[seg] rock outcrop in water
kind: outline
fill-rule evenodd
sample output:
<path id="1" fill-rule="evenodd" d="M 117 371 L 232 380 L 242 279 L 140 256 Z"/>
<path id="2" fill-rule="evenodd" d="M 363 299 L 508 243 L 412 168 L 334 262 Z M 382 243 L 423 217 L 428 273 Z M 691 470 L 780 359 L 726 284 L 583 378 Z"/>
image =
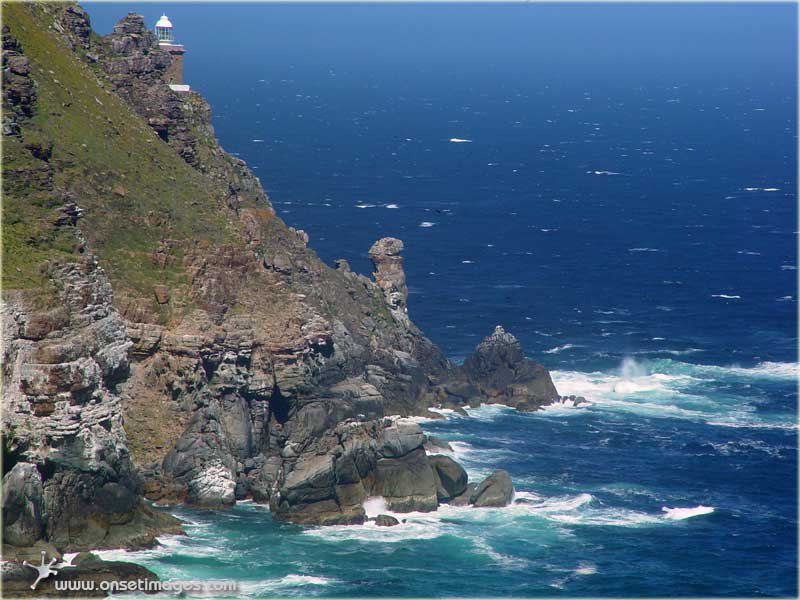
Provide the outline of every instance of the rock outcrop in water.
<path id="1" fill-rule="evenodd" d="M 22 547 L 44 538 L 62 550 L 148 544 L 160 532 L 177 530 L 175 521 L 141 501 L 223 507 L 247 497 L 269 505 L 279 519 L 318 524 L 364 522 L 363 501 L 381 495 L 391 511 L 434 511 L 440 502 L 467 503 L 475 490 L 454 460 L 428 456 L 421 427 L 401 417 L 427 414 L 431 405 L 460 408 L 496 401 L 530 411 L 557 397 L 545 368 L 525 358 L 517 340 L 499 328 L 462 367 L 452 365 L 409 319 L 401 240 L 385 237 L 370 248 L 375 279 L 354 273 L 343 261 L 330 269 L 308 247 L 308 235 L 286 226 L 274 213 L 260 183 L 242 161 L 225 153 L 214 138 L 208 105 L 198 93 L 173 93 L 162 79 L 169 62 L 138 15 L 128 15 L 104 38 L 93 37 L 85 11 L 74 5 L 22 4 L 4 7 L 4 120 L 3 180 L 5 221 L 3 403 L 5 539 Z"/>
<path id="2" fill-rule="evenodd" d="M 497 470 L 480 483 L 471 495 L 470 500 L 475 507 L 501 507 L 509 505 L 513 499 L 514 489 L 512 481 L 507 471 L 503 470 Z"/>
<path id="3" fill-rule="evenodd" d="M 461 409 L 466 406 L 476 406 L 482 403 L 502 404 L 516 408 L 521 411 L 534 411 L 558 401 L 560 397 L 547 370 L 539 363 L 525 357 L 520 343 L 517 338 L 498 325 L 492 334 L 483 340 L 461 366 L 448 373 L 448 377 L 433 388 L 433 403 L 443 407 Z"/>
<path id="4" fill-rule="evenodd" d="M 305 451 L 283 464 L 289 467 L 287 474 L 279 480 L 277 490 L 271 499 L 271 509 L 276 517 L 297 522 L 324 524 L 346 524 L 361 523 L 367 520 L 363 504 L 370 496 L 383 496 L 388 509 L 396 512 L 431 511 L 437 508 L 437 479 L 423 446 L 424 435 L 418 424 L 402 418 L 387 418 L 381 420 L 364 422 L 353 420 L 344 421 L 319 437 L 311 440 Z"/>

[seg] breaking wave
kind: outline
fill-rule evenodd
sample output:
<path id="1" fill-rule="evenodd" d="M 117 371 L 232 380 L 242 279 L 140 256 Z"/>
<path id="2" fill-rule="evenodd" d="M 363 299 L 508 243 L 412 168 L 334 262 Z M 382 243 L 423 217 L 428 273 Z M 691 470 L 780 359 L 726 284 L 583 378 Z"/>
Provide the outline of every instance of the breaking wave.
<path id="1" fill-rule="evenodd" d="M 794 416 L 786 415 L 771 419 L 757 414 L 751 397 L 720 390 L 731 384 L 747 385 L 767 384 L 771 381 L 787 381 L 797 379 L 798 367 L 796 363 L 763 362 L 751 367 L 692 364 L 665 358 L 639 361 L 627 357 L 615 372 L 552 371 L 551 375 L 560 394 L 584 396 L 590 403 L 579 407 L 594 410 L 621 410 L 645 415 L 683 418 L 701 421 L 714 425 L 733 427 L 756 427 L 790 429 L 796 428 Z M 570 406 L 564 404 L 564 410 L 571 410 Z"/>

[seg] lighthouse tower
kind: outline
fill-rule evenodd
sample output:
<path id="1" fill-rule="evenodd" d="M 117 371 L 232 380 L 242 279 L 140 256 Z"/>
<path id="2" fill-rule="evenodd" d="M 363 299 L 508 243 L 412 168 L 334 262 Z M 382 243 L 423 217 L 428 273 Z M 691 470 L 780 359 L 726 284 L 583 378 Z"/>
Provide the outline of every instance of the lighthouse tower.
<path id="1" fill-rule="evenodd" d="M 184 46 L 180 44 L 175 44 L 173 36 L 173 26 L 167 15 L 163 14 L 157 22 L 155 26 L 155 31 L 158 42 L 160 48 L 167 51 L 173 57 L 170 65 L 165 72 L 164 77 L 172 90 L 178 92 L 186 92 L 190 91 L 190 86 L 183 83 L 183 55 L 185 51 Z"/>

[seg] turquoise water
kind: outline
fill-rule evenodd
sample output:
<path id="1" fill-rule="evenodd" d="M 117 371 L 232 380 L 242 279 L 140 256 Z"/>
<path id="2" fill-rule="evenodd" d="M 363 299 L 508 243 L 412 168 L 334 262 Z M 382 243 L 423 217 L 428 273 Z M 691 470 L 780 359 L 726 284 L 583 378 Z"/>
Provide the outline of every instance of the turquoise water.
<path id="1" fill-rule="evenodd" d="M 310 234 L 311 244 L 328 263 L 343 256 L 362 274 L 372 270 L 365 252 L 377 238 L 390 235 L 404 239 L 411 317 L 455 361 L 465 357 L 497 323 L 516 334 L 529 354 L 550 368 L 560 393 L 584 395 L 591 404 L 523 416 L 496 406 L 423 424 L 428 431 L 452 441 L 456 456 L 476 479 L 498 467 L 510 470 L 522 503 L 505 509 L 444 509 L 387 530 L 367 526 L 319 529 L 274 523 L 265 508 L 246 503 L 222 514 L 181 509 L 189 535 L 133 557 L 167 578 L 239 579 L 245 596 L 632 596 L 795 595 L 797 591 L 797 389 L 796 6 L 784 5 L 286 6 L 288 5 L 132 5 L 153 23 L 165 9 L 186 49 L 186 80 L 210 100 L 222 146 L 244 158 L 261 178 L 281 218 Z M 123 13 L 117 5 L 88 5 L 97 30 L 105 33 Z"/>

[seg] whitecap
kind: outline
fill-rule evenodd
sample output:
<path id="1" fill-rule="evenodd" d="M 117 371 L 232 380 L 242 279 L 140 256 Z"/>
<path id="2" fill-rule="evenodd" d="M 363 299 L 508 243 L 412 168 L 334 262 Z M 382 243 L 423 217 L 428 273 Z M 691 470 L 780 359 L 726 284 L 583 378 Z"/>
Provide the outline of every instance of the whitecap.
<path id="1" fill-rule="evenodd" d="M 704 422 L 710 425 L 733 427 L 754 427 L 776 429 L 797 429 L 796 419 L 789 415 L 774 415 L 768 419 L 753 414 L 754 409 L 745 397 L 730 397 L 709 395 L 708 386 L 729 378 L 796 380 L 800 371 L 797 363 L 762 362 L 752 367 L 724 366 L 693 364 L 666 359 L 638 362 L 626 357 L 618 373 L 565 371 L 553 370 L 551 374 L 554 384 L 562 395 L 584 396 L 589 402 L 583 408 L 591 410 L 617 410 L 650 416 L 675 417 Z"/>
<path id="2" fill-rule="evenodd" d="M 472 143 L 473 140 L 469 139 L 457 138 L 451 138 L 450 137 L 449 142 L 454 143 Z"/>
<path id="3" fill-rule="evenodd" d="M 797 378 L 800 373 L 800 367 L 799 363 L 783 362 L 763 361 L 752 367 L 700 365 L 693 365 L 700 373 L 725 373 L 747 377 L 784 379 L 793 380 Z"/>
<path id="4" fill-rule="evenodd" d="M 577 567 L 573 570 L 573 574 L 585 576 L 590 575 L 597 573 L 597 566 L 592 563 L 579 563 Z"/>
<path id="5" fill-rule="evenodd" d="M 725 299 L 741 299 L 740 295 L 717 294 L 712 294 L 711 297 Z"/>
<path id="6" fill-rule="evenodd" d="M 254 143 L 262 143 L 266 140 L 262 139 L 252 139 L 251 141 Z"/>
<path id="7" fill-rule="evenodd" d="M 356 207 L 362 209 L 369 208 L 373 208 L 377 205 L 371 204 L 357 204 Z"/>
<path id="8" fill-rule="evenodd" d="M 661 252 L 661 250 L 656 248 L 642 247 L 634 247 L 636 248 L 631 248 L 627 250 L 630 252 Z"/>
<path id="9" fill-rule="evenodd" d="M 492 548 L 490 544 L 485 539 L 478 537 L 472 537 L 472 541 L 475 548 L 482 552 L 495 562 L 499 564 L 501 568 L 524 569 L 530 565 L 530 561 L 523 558 L 509 555 L 498 552 Z"/>
<path id="10" fill-rule="evenodd" d="M 569 349 L 581 347 L 582 346 L 578 345 L 568 343 L 563 345 L 559 346 L 543 351 L 544 353 L 551 354 L 559 353 L 565 350 L 569 350 Z"/>
<path id="11" fill-rule="evenodd" d="M 666 513 L 665 518 L 673 520 L 682 520 L 698 516 L 709 514 L 714 512 L 715 508 L 701 505 L 698 506 L 689 508 L 676 508 L 662 507 L 662 511 Z"/>
<path id="12" fill-rule="evenodd" d="M 385 207 L 385 208 L 390 209 L 397 209 L 401 208 L 396 204 L 393 204 L 393 203 L 391 204 L 387 204 Z"/>
<path id="13" fill-rule="evenodd" d="M 419 224 L 419 227 L 425 228 L 429 228 L 435 226 L 436 224 L 437 223 L 424 221 Z"/>

